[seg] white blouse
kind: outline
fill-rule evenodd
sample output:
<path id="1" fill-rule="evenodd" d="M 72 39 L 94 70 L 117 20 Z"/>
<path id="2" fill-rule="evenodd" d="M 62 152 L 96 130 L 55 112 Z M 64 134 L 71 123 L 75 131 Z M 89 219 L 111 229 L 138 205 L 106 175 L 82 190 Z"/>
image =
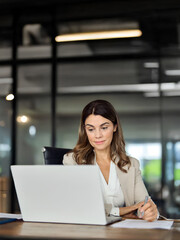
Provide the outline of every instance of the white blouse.
<path id="1" fill-rule="evenodd" d="M 108 214 L 118 216 L 120 215 L 119 211 L 119 207 L 123 207 L 125 202 L 124 201 L 124 197 L 116 171 L 115 164 L 112 160 L 110 166 L 110 172 L 109 174 L 108 185 L 100 169 L 99 167 L 99 169 L 101 178 L 101 182 L 103 195 L 105 206 L 106 214 Z M 97 162 L 96 164 L 98 165 Z"/>

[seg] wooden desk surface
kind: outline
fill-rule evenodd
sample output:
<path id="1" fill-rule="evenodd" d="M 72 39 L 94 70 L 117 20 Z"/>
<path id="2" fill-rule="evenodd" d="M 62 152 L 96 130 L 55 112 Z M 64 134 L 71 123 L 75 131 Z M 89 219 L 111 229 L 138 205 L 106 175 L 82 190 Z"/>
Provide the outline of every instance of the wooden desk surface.
<path id="1" fill-rule="evenodd" d="M 116 228 L 112 228 L 111 225 L 107 226 L 80 225 L 66 224 L 44 223 L 34 223 L 30 222 L 16 221 L 17 222 L 8 223 L 0 225 L 0 240 L 9 239 L 29 239 L 27 240 L 34 239 L 73 239 L 103 239 L 136 240 L 180 240 L 180 223 L 174 223 L 171 230 L 155 229 L 130 229 Z"/>

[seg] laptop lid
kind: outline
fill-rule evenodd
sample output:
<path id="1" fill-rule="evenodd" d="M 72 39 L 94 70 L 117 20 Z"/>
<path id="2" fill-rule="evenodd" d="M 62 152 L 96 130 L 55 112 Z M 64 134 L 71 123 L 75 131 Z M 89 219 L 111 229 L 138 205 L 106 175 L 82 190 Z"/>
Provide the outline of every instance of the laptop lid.
<path id="1" fill-rule="evenodd" d="M 93 165 L 73 166 L 49 165 L 34 165 L 32 166 L 28 165 L 24 166 L 20 165 L 13 165 L 11 168 L 21 212 L 24 221 L 47 222 L 69 223 L 84 224 L 93 224 L 104 225 L 107 223 L 106 218 L 102 193 L 101 191 L 99 171 L 97 166 Z"/>

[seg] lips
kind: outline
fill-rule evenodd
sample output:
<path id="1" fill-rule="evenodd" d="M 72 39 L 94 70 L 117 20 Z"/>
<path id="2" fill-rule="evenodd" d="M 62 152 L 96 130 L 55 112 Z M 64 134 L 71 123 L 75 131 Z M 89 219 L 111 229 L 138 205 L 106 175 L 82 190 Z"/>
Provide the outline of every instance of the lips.
<path id="1" fill-rule="evenodd" d="M 106 141 L 96 141 L 95 144 L 102 144 Z"/>

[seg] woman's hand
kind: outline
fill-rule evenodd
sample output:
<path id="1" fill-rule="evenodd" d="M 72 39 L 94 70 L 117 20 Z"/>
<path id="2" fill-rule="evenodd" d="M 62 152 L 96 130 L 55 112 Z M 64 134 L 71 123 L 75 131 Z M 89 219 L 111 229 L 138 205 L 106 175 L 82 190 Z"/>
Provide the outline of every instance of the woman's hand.
<path id="1" fill-rule="evenodd" d="M 126 207 L 121 207 L 120 210 L 120 216 L 126 217 L 129 218 L 137 218 L 136 213 L 136 211 L 142 207 L 144 203 L 143 201 L 141 202 L 140 202 L 134 205 Z"/>
<path id="2" fill-rule="evenodd" d="M 148 221 L 153 221 L 157 220 L 158 212 L 157 208 L 153 201 L 152 201 L 150 197 L 148 201 L 145 205 L 141 205 L 138 209 L 138 217 Z M 144 215 L 143 213 L 144 211 Z"/>

